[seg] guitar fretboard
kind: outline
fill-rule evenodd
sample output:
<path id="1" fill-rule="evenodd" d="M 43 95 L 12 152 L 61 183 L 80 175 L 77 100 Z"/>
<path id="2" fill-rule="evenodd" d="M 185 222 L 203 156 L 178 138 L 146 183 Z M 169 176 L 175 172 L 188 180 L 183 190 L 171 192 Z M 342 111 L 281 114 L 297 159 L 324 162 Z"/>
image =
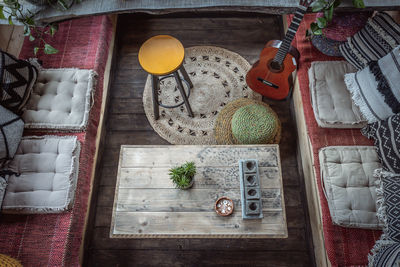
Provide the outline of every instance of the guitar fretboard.
<path id="1" fill-rule="evenodd" d="M 277 62 L 281 65 L 285 58 L 290 48 L 293 38 L 294 38 L 297 31 L 307 9 L 307 7 L 303 6 L 299 6 L 296 11 L 293 19 L 289 28 L 288 29 L 284 39 L 281 44 L 276 55 L 272 61 Z"/>

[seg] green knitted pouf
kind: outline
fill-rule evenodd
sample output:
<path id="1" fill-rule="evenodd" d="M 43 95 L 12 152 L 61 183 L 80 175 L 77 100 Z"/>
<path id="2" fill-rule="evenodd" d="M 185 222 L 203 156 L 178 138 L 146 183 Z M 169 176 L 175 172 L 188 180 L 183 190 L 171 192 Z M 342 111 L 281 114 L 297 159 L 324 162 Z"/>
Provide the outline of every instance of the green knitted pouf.
<path id="1" fill-rule="evenodd" d="M 279 121 L 276 115 L 272 112 L 262 105 L 256 104 L 252 104 L 240 108 L 235 112 L 232 118 L 231 124 L 233 137 L 241 144 L 261 144 L 270 143 L 275 137 L 278 131 L 279 125 Z"/>

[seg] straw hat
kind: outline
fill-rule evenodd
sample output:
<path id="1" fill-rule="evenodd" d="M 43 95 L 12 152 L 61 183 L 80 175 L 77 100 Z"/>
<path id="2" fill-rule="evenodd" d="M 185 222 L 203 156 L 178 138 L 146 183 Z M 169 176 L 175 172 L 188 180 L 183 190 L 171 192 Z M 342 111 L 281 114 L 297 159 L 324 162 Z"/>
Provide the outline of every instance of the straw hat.
<path id="1" fill-rule="evenodd" d="M 241 98 L 227 104 L 221 111 L 218 116 L 215 123 L 214 130 L 215 137 L 218 144 L 260 144 L 279 143 L 281 135 L 281 124 L 277 115 L 270 107 L 269 105 L 263 102 L 246 98 Z"/>

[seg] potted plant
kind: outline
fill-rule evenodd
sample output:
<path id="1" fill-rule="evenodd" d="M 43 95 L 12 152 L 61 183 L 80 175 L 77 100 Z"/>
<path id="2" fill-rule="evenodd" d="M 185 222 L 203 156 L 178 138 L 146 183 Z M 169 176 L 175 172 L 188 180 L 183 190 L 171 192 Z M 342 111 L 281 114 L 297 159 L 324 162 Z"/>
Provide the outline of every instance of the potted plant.
<path id="1" fill-rule="evenodd" d="M 320 12 L 322 16 L 318 16 L 315 22 L 310 23 L 310 28 L 307 32 L 308 35 L 323 35 L 323 29 L 327 27 L 332 20 L 334 13 L 334 9 L 341 4 L 341 0 L 316 0 L 310 5 L 313 12 Z M 353 6 L 357 8 L 365 8 L 364 0 L 352 0 Z"/>
<path id="2" fill-rule="evenodd" d="M 315 21 L 310 24 L 310 28 L 306 32 L 306 34 L 310 39 L 314 47 L 324 54 L 331 56 L 342 56 L 338 47 L 345 42 L 347 38 L 353 35 L 357 32 L 364 26 L 370 15 L 370 13 L 362 12 L 352 13 L 346 12 L 338 13 L 333 10 L 341 4 L 341 0 L 315 0 L 311 5 L 313 12 L 318 12 Z M 364 8 L 365 6 L 363 0 L 353 0 L 352 2 L 354 7 L 359 8 Z"/>
<path id="3" fill-rule="evenodd" d="M 58 28 L 57 23 L 52 23 L 45 25 L 38 25 L 35 19 L 35 14 L 28 9 L 24 9 L 23 5 L 19 1 L 21 0 L 3 0 L 3 3 L 0 3 L 0 19 L 7 20 L 10 25 L 13 25 L 15 21 L 23 25 L 24 29 L 24 35 L 29 37 L 29 41 L 34 41 L 38 44 L 34 48 L 34 52 L 36 56 L 38 51 L 42 49 L 45 54 L 54 54 L 58 52 L 58 50 L 45 41 L 44 38 L 45 35 L 53 36 L 57 32 Z M 81 2 L 81 0 L 71 0 L 67 1 L 63 0 L 31 0 L 34 2 L 38 2 L 49 4 L 56 8 L 63 10 L 70 8 L 73 4 Z"/>
<path id="4" fill-rule="evenodd" d="M 183 189 L 183 190 L 191 188 L 194 182 L 194 176 L 196 173 L 196 167 L 194 162 L 187 162 L 182 165 L 174 168 L 171 168 L 169 171 L 170 178 L 176 187 L 176 188 Z"/>

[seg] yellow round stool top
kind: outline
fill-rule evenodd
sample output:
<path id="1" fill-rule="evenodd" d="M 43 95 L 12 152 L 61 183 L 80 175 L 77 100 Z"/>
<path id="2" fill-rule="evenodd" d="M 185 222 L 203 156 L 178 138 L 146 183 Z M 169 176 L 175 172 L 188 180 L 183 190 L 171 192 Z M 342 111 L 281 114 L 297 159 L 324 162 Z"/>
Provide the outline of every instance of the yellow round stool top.
<path id="1" fill-rule="evenodd" d="M 181 65 L 183 61 L 184 57 L 184 48 L 181 42 L 175 38 L 171 36 L 167 35 L 157 35 L 147 40 L 140 48 L 138 58 L 139 58 L 139 62 L 143 69 L 147 72 L 154 75 L 165 75 L 170 73 L 178 69 Z"/>

